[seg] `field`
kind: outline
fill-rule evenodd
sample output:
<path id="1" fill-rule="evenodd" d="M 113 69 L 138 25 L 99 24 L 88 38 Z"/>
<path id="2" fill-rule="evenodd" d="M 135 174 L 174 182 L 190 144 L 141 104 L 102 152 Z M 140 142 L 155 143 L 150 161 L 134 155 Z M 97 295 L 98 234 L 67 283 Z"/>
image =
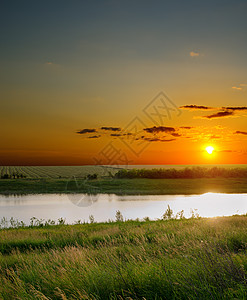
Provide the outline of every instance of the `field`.
<path id="1" fill-rule="evenodd" d="M 120 195 L 170 195 L 182 195 L 201 194 L 209 192 L 234 193 L 247 193 L 247 178 L 241 178 L 237 179 L 231 178 L 227 179 L 223 178 L 187 179 L 108 179 L 103 179 L 88 181 L 79 178 L 75 179 L 52 179 L 41 178 L 37 179 L 18 179 L 0 180 L 0 194 L 6 195 L 13 194 L 23 194 L 58 193 L 86 193 L 90 194 L 103 193 L 108 193 Z"/>
<path id="2" fill-rule="evenodd" d="M 62 178 L 70 178 L 74 176 L 80 178 L 86 176 L 87 174 L 91 174 L 96 173 L 100 176 L 109 176 L 108 170 L 114 174 L 119 170 L 119 168 L 109 167 L 105 168 L 101 166 L 0 166 L 0 177 L 6 174 L 10 176 L 14 174 L 23 174 L 27 178 L 36 178 L 34 179 L 47 178 L 53 179 Z"/>
<path id="3" fill-rule="evenodd" d="M 62 225 L 0 230 L 0 299 L 154 299 L 246 299 L 247 295 L 247 216 L 234 216 L 229 217 L 210 219 L 186 219 L 162 221 L 148 221 L 144 222 L 136 221 L 85 224 L 77 225 Z"/>
<path id="4" fill-rule="evenodd" d="M 0 179 L 0 194 L 17 194 L 42 193 L 108 193 L 136 195 L 137 194 L 182 194 L 186 195 L 193 194 L 200 194 L 208 192 L 235 193 L 247 193 L 247 178 L 245 175 L 246 169 L 242 169 L 240 173 L 233 172 L 235 177 L 230 177 L 219 176 L 215 178 L 196 178 L 196 176 L 201 174 L 201 169 L 197 169 L 193 178 L 159 178 L 160 175 L 164 176 L 170 173 L 168 168 L 163 174 L 158 171 L 147 170 L 148 176 L 154 174 L 156 179 L 144 178 L 138 178 L 139 174 L 146 176 L 140 168 L 137 172 L 134 170 L 129 171 L 130 176 L 138 174 L 137 178 L 123 178 L 116 176 L 124 171 L 118 168 L 110 167 L 94 166 L 36 167 L 0 167 L 2 179 Z M 183 169 L 174 173 L 174 169 L 171 169 L 172 176 L 177 176 L 177 173 L 184 173 Z M 95 180 L 94 174 L 98 174 Z"/>

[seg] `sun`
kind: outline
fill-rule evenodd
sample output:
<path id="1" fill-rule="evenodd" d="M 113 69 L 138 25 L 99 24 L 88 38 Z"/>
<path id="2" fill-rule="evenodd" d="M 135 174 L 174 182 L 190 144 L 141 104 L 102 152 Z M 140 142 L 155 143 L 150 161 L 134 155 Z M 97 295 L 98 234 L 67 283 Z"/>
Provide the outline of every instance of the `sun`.
<path id="1" fill-rule="evenodd" d="M 208 154 L 212 154 L 214 150 L 214 147 L 210 146 L 206 147 L 205 150 L 206 150 Z"/>

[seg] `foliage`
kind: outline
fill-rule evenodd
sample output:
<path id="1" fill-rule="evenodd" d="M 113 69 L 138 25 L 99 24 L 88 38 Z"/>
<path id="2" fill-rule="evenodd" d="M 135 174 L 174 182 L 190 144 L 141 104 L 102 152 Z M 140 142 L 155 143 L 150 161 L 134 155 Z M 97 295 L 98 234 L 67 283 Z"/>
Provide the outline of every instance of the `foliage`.
<path id="1" fill-rule="evenodd" d="M 165 220 L 169 220 L 173 218 L 173 211 L 168 204 L 168 207 L 164 214 L 163 213 L 162 219 Z"/>
<path id="2" fill-rule="evenodd" d="M 214 167 L 210 168 L 200 167 L 191 167 L 193 168 L 175 169 L 176 168 L 166 169 L 159 168 L 151 169 L 124 169 L 120 170 L 115 174 L 115 178 L 126 178 L 130 179 L 135 178 L 161 179 L 180 179 L 187 178 L 191 179 L 196 178 L 215 178 L 219 177 L 220 178 L 247 178 L 247 168 L 228 168 Z"/>
<path id="3" fill-rule="evenodd" d="M 116 221 L 119 222 L 123 222 L 124 220 L 122 213 L 118 210 L 117 209 L 116 214 L 115 218 L 116 216 Z"/>

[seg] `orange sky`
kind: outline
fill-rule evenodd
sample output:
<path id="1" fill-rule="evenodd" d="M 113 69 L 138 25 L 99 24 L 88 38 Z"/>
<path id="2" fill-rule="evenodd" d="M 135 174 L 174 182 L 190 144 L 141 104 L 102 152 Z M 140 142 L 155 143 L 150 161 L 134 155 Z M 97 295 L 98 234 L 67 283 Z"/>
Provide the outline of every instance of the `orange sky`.
<path id="1" fill-rule="evenodd" d="M 155 3 L 147 1 L 103 1 L 98 4 L 60 1 L 58 6 L 49 2 L 49 11 L 44 4 L 38 3 L 27 6 L 17 1 L 15 6 L 6 3 L 3 7 L 2 30 L 2 45 L 0 54 L 0 116 L 2 124 L 0 132 L 0 165 L 77 165 L 101 163 L 122 164 L 245 164 L 247 160 L 247 101 L 247 63 L 246 14 L 247 4 L 242 1 L 209 1 L 202 3 L 181 0 L 178 5 L 169 1 L 159 1 Z M 208 155 L 204 149 L 210 144 L 216 149 L 212 155 Z M 136 125 L 137 133 L 130 125 Z"/>

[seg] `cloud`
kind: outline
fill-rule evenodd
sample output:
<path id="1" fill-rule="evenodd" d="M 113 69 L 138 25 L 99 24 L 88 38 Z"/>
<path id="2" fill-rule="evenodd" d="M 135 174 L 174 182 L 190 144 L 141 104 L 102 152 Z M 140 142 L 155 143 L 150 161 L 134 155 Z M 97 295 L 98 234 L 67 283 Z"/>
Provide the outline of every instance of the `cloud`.
<path id="1" fill-rule="evenodd" d="M 123 136 L 130 136 L 134 134 L 129 132 L 128 133 L 124 133 Z"/>
<path id="2" fill-rule="evenodd" d="M 211 115 L 204 116 L 201 118 L 211 119 L 215 118 L 230 117 L 234 115 L 234 111 L 230 111 L 226 110 L 224 111 L 220 111 L 216 113 Z"/>
<path id="3" fill-rule="evenodd" d="M 173 138 L 171 139 L 154 138 L 150 138 L 142 136 L 141 138 L 147 141 L 152 142 L 169 142 L 177 140 Z"/>
<path id="4" fill-rule="evenodd" d="M 238 134 L 247 135 L 247 132 L 243 131 L 237 131 L 235 132 L 234 133 L 234 134 Z"/>
<path id="5" fill-rule="evenodd" d="M 187 126 L 183 126 L 179 128 L 184 129 L 188 129 L 188 130 L 193 128 L 195 127 Z"/>
<path id="6" fill-rule="evenodd" d="M 245 106 L 242 106 L 238 107 L 222 107 L 222 109 L 236 111 L 243 111 L 247 110 L 247 107 Z"/>
<path id="7" fill-rule="evenodd" d="M 234 90 L 236 90 L 240 91 L 245 90 L 245 87 L 247 87 L 247 84 L 243 83 L 241 84 L 240 84 L 236 86 L 232 86 L 233 91 Z"/>
<path id="8" fill-rule="evenodd" d="M 193 118 L 198 118 L 209 119 L 218 118 L 235 116 L 235 112 L 247 111 L 247 106 L 236 106 L 218 107 L 212 107 L 201 105 L 196 105 L 192 104 L 194 105 L 185 105 L 180 107 L 181 109 L 200 110 L 219 110 L 219 111 L 213 114 L 208 115 L 204 116 L 196 116 Z M 182 128 L 186 128 L 184 127 L 179 127 Z"/>
<path id="9" fill-rule="evenodd" d="M 83 129 L 76 132 L 78 134 L 83 134 L 97 132 L 96 129 Z"/>
<path id="10" fill-rule="evenodd" d="M 121 131 L 121 128 L 117 127 L 109 127 L 103 126 L 105 127 L 101 127 L 101 130 L 112 131 Z"/>
<path id="11" fill-rule="evenodd" d="M 219 139 L 220 137 L 221 136 L 213 135 L 209 137 L 211 138 L 209 139 Z"/>
<path id="12" fill-rule="evenodd" d="M 100 138 L 102 136 L 100 135 L 93 135 L 95 136 L 90 136 L 87 138 L 91 139 Z"/>
<path id="13" fill-rule="evenodd" d="M 232 86 L 232 89 L 238 90 L 242 90 L 242 87 Z"/>
<path id="14" fill-rule="evenodd" d="M 110 134 L 110 136 L 118 137 L 123 135 L 120 134 Z"/>
<path id="15" fill-rule="evenodd" d="M 197 57 L 201 55 L 197 52 L 193 51 L 190 52 L 190 53 L 191 58 L 192 57 Z"/>
<path id="16" fill-rule="evenodd" d="M 143 130 L 149 133 L 155 133 L 153 134 L 161 132 L 170 133 L 174 133 L 176 131 L 175 128 L 171 127 L 157 126 L 159 127 L 154 126 L 149 128 L 144 128 Z"/>
<path id="17" fill-rule="evenodd" d="M 216 151 L 219 152 L 228 153 L 237 152 L 234 150 L 219 150 L 221 151 Z"/>
<path id="18" fill-rule="evenodd" d="M 173 138 L 171 139 L 166 139 L 160 141 L 162 142 L 169 142 L 177 140 Z"/>
<path id="19" fill-rule="evenodd" d="M 182 135 L 178 133 L 171 133 L 172 136 L 176 137 L 180 137 Z"/>
<path id="20" fill-rule="evenodd" d="M 208 106 L 198 105 L 185 105 L 178 108 L 184 109 L 199 110 L 207 110 L 216 109 Z"/>

